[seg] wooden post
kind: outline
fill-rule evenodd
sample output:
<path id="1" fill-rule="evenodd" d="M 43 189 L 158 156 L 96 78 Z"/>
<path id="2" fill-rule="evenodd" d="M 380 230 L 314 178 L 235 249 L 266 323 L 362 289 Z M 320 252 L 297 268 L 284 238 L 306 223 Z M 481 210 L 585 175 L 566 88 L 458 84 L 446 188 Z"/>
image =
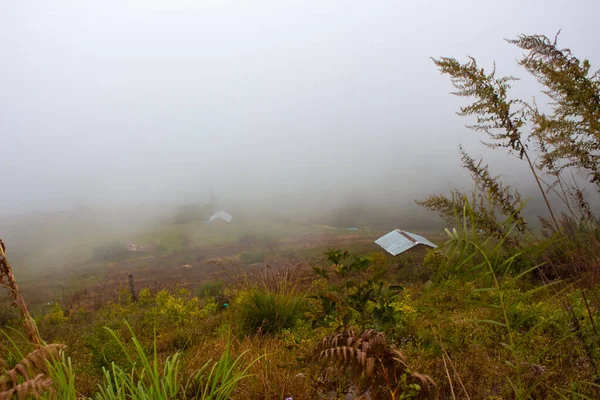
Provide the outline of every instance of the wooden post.
<path id="1" fill-rule="evenodd" d="M 128 274 L 129 288 L 131 295 L 133 301 L 137 301 L 138 299 L 137 295 L 134 288 L 134 279 L 132 274 L 130 273 Z"/>

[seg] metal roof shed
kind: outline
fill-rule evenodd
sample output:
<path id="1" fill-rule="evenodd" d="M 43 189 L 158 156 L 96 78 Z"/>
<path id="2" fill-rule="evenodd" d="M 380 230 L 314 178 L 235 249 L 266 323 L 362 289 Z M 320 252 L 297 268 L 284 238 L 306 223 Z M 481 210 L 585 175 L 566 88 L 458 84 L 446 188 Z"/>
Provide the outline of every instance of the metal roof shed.
<path id="1" fill-rule="evenodd" d="M 211 223 L 215 221 L 216 220 L 221 219 L 228 223 L 230 223 L 233 217 L 228 213 L 224 211 L 219 211 L 209 218 L 208 223 Z"/>
<path id="2" fill-rule="evenodd" d="M 428 246 L 433 248 L 437 248 L 437 246 L 422 236 L 401 230 L 397 229 L 392 231 L 376 240 L 375 243 L 394 256 L 402 253 L 420 244 Z"/>

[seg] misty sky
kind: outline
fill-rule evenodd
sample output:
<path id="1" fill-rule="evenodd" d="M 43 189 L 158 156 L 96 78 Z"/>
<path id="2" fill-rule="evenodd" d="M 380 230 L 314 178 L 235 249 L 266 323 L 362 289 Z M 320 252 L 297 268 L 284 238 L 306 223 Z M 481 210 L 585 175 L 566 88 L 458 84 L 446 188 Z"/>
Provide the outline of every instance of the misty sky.
<path id="1" fill-rule="evenodd" d="M 440 76 L 429 57 L 473 55 L 486 68 L 495 60 L 500 74 L 526 75 L 515 63 L 521 52 L 502 40 L 522 33 L 554 35 L 561 28 L 560 44 L 600 68 L 599 2 L 595 1 L 247 1 L 101 0 L 45 1 L 0 0 L 0 213 L 42 210 L 83 202 L 188 201 L 208 195 L 210 187 L 223 196 L 257 197 L 274 194 L 333 197 L 352 191 L 370 190 L 374 196 L 413 198 L 463 182 L 457 148 L 461 141 L 475 155 L 482 154 L 481 136 L 463 127 L 468 121 L 454 115 L 462 100 L 448 94 L 452 88 L 447 77 Z M 527 97 L 538 93 L 538 86 L 529 78 L 517 83 L 515 93 Z M 502 167 L 503 153 L 491 154 L 489 161 Z M 513 166 L 495 170 L 509 173 L 521 185 Z"/>

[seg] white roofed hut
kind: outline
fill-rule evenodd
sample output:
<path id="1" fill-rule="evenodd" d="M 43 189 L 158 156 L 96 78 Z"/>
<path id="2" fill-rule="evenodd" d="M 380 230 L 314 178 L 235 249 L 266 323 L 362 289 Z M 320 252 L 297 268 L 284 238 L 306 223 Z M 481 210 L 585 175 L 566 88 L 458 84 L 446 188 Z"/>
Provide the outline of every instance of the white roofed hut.
<path id="1" fill-rule="evenodd" d="M 233 216 L 230 214 L 224 211 L 219 211 L 213 215 L 208 219 L 208 223 L 215 225 L 216 224 L 228 224 L 232 222 Z"/>
<path id="2" fill-rule="evenodd" d="M 437 246 L 422 236 L 398 229 L 396 229 L 374 241 L 377 244 L 390 254 L 396 256 L 418 245 L 424 245 L 433 248 L 437 248 Z"/>

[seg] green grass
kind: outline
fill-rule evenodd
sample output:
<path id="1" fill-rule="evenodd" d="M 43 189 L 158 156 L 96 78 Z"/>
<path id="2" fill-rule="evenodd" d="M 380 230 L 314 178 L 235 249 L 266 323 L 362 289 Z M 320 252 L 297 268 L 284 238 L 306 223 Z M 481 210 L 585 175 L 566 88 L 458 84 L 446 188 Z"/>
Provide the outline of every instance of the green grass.
<path id="1" fill-rule="evenodd" d="M 273 334 L 286 329 L 294 328 L 305 311 L 305 302 L 303 297 L 290 293 L 267 293 L 256 290 L 251 290 L 236 304 L 237 308 L 237 316 L 242 330 L 248 333 Z"/>
<path id="2" fill-rule="evenodd" d="M 240 260 L 243 264 L 247 265 L 264 262 L 265 256 L 264 252 L 256 250 L 251 250 L 253 251 L 248 251 L 241 254 L 240 256 Z"/>
<path id="3" fill-rule="evenodd" d="M 128 323 L 127 325 L 135 351 L 130 350 L 115 331 L 107 328 L 114 340 L 118 343 L 129 362 L 129 366 L 124 368 L 114 363 L 108 369 L 104 368 L 104 381 L 94 398 L 98 400 L 169 400 L 179 398 L 191 392 L 195 392 L 194 398 L 201 400 L 220 400 L 229 399 L 237 384 L 250 376 L 247 372 L 251 365 L 259 360 L 259 358 L 242 366 L 244 352 L 234 359 L 230 356 L 229 338 L 225 350 L 217 362 L 208 361 L 196 372 L 184 376 L 181 353 L 177 352 L 169 356 L 161 362 L 158 357 L 156 342 L 154 338 L 152 354 L 148 354 Z"/>
<path id="4" fill-rule="evenodd" d="M 224 291 L 225 284 L 221 281 L 205 281 L 200 284 L 196 290 L 196 295 L 197 293 L 198 298 L 211 297 L 222 295 Z"/>

